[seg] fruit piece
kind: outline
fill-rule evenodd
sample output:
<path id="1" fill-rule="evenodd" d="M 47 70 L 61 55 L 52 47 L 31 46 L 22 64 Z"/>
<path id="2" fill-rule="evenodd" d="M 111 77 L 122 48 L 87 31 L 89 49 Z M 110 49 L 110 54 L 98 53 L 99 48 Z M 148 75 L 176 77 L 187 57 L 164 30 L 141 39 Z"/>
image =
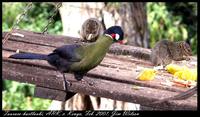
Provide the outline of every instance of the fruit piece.
<path id="1" fill-rule="evenodd" d="M 182 68 L 180 66 L 172 64 L 170 64 L 166 66 L 166 70 L 170 73 L 173 74 L 177 72 L 178 71 L 182 70 Z"/>
<path id="2" fill-rule="evenodd" d="M 144 69 L 138 76 L 138 80 L 148 81 L 149 80 L 153 80 L 156 74 L 156 70 L 152 69 Z"/>

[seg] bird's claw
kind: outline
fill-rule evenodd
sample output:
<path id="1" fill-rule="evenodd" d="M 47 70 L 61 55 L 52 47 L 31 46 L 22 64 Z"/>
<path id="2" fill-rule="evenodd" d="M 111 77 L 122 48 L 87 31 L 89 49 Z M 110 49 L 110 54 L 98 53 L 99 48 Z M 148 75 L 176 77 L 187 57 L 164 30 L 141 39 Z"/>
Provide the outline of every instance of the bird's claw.
<path id="1" fill-rule="evenodd" d="M 70 86 L 72 85 L 72 83 L 68 81 L 67 80 L 67 85 Z"/>
<path id="2" fill-rule="evenodd" d="M 73 84 L 72 83 L 68 81 L 64 82 L 65 91 L 66 89 L 67 91 L 68 87 L 69 87 Z"/>
<path id="3" fill-rule="evenodd" d="M 63 72 L 64 85 L 66 91 L 68 88 L 66 87 L 70 87 L 72 85 L 70 81 L 69 83 L 68 79 L 67 81 L 64 74 Z"/>

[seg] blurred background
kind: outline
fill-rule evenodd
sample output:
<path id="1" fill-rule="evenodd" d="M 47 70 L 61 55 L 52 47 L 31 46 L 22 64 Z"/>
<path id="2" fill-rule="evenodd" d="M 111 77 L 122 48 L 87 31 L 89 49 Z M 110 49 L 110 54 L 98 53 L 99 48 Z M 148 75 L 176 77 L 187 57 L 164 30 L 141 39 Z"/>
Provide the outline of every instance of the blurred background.
<path id="1" fill-rule="evenodd" d="M 104 24 L 104 28 L 107 28 L 113 25 L 121 25 L 125 33 L 125 37 L 128 41 L 127 44 L 129 45 L 147 48 L 151 48 L 158 41 L 162 39 L 168 39 L 173 41 L 177 41 L 184 40 L 191 44 L 193 55 L 196 56 L 197 52 L 197 2 L 185 2 L 163 3 L 150 2 L 144 3 L 136 2 L 132 3 L 120 2 L 97 2 L 71 3 L 63 2 L 61 7 L 57 13 L 54 18 L 54 22 L 49 26 L 48 31 L 49 34 L 64 35 L 76 37 L 80 37 L 80 32 L 81 26 L 85 20 L 92 17 L 96 18 Z M 3 110 L 46 110 L 51 106 L 52 102 L 51 100 L 38 98 L 33 97 L 34 91 L 34 85 L 22 83 L 14 82 L 16 81 L 3 80 L 2 99 L 2 106 Z M 55 3 L 43 2 L 45 3 L 39 3 L 35 2 L 32 7 L 27 13 L 24 18 L 16 27 L 20 29 L 38 32 L 43 32 L 44 28 L 47 24 L 50 17 L 51 17 L 56 6 Z M 10 30 L 13 24 L 19 16 L 24 10 L 28 3 L 24 2 L 23 3 L 19 2 L 3 2 L 2 7 L 2 28 L 3 32 Z"/>

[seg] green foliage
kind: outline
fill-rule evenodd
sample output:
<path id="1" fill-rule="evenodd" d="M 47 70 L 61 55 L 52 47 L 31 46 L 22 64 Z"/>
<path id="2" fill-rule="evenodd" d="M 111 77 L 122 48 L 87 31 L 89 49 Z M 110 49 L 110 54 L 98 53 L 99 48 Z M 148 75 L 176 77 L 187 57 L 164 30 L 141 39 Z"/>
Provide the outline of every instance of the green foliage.
<path id="1" fill-rule="evenodd" d="M 24 4 L 22 3 L 3 3 L 2 8 L 3 18 L 2 16 L 3 22 L 3 30 L 5 30 L 11 27 L 13 23 L 14 20 L 16 19 L 17 15 L 23 12 Z"/>
<path id="2" fill-rule="evenodd" d="M 181 11 L 182 15 L 178 14 L 175 14 L 168 9 L 173 6 L 172 5 L 165 5 L 169 3 L 153 3 L 149 2 L 151 3 L 147 3 L 147 11 L 148 23 L 150 31 L 150 36 L 151 48 L 158 41 L 162 39 L 168 39 L 173 41 L 188 40 L 190 41 L 194 55 L 195 54 L 197 53 L 197 30 L 193 30 L 197 28 L 197 25 L 195 24 L 191 25 L 191 22 L 189 23 L 184 22 L 187 21 L 184 14 L 184 11 Z M 189 12 L 193 13 L 197 16 L 197 8 L 195 7 L 193 9 L 194 10 Z M 186 3 L 176 3 L 176 7 L 177 9 L 177 5 L 185 5 Z M 196 5 L 196 3 L 195 3 L 191 4 L 194 6 Z M 192 3 L 187 3 L 189 4 L 190 4 Z M 196 18 L 191 18 L 194 19 Z"/>
<path id="3" fill-rule="evenodd" d="M 49 106 L 51 102 L 51 100 L 44 99 L 38 98 L 33 97 L 34 93 L 34 87 L 33 85 L 16 82 L 15 81 L 4 80 L 3 79 L 4 89 L 2 93 L 3 96 L 2 101 L 2 106 L 3 110 L 44 110 L 48 109 Z"/>
<path id="4" fill-rule="evenodd" d="M 120 5 L 120 3 L 118 2 L 107 2 L 106 5 L 108 8 L 112 8 L 119 9 Z"/>
<path id="5" fill-rule="evenodd" d="M 49 19 L 53 13 L 54 8 L 55 6 L 51 4 L 45 3 L 33 3 L 33 5 L 31 9 L 27 12 L 27 14 L 21 22 L 19 23 L 18 28 L 21 29 L 33 31 L 40 32 L 42 32 L 47 24 Z M 13 24 L 20 15 L 20 14 L 24 12 L 25 6 L 26 8 L 27 3 L 3 3 L 3 31 L 7 31 L 11 28 Z M 53 34 L 61 34 L 62 30 L 62 23 L 58 12 L 56 16 L 54 17 L 55 21 L 55 22 L 50 25 L 48 29 L 48 33 Z"/>
<path id="6" fill-rule="evenodd" d="M 187 26 L 188 36 L 187 40 L 192 46 L 193 53 L 197 54 L 197 2 L 186 2 L 170 3 L 171 2 L 167 3 L 166 4 L 167 9 L 172 15 L 182 17 L 182 19 L 181 24 L 185 24 Z"/>
<path id="7" fill-rule="evenodd" d="M 34 90 L 34 86 L 32 85 L 25 84 L 7 80 L 3 80 L 3 89 L 2 96 L 3 94 L 2 103 L 3 110 L 47 110 L 51 102 L 51 100 L 44 99 L 38 98 L 33 97 Z M 21 22 L 19 22 L 18 28 L 21 29 L 39 32 L 42 32 L 47 24 L 49 19 L 53 12 L 54 7 L 52 4 L 44 3 L 33 3 L 33 6 L 31 10 L 26 13 L 28 13 Z M 24 12 L 24 8 L 26 7 L 27 3 L 19 3 L 21 2 L 15 3 L 10 3 L 3 3 L 2 7 L 3 7 L 2 27 L 3 31 L 9 31 L 13 24 L 16 20 L 19 15 Z M 62 31 L 62 25 L 59 13 L 54 17 L 55 21 L 55 22 L 50 25 L 48 29 L 48 33 L 56 34 L 60 34 Z"/>

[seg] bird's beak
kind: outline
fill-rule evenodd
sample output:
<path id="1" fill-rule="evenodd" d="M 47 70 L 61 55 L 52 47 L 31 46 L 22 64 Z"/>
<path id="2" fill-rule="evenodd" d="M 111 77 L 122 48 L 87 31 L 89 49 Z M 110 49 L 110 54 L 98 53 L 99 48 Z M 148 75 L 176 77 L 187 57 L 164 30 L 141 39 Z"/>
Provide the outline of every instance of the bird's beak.
<path id="1" fill-rule="evenodd" d="M 122 44 L 126 44 L 127 42 L 127 40 L 125 39 L 123 40 L 118 41 L 118 43 Z"/>

